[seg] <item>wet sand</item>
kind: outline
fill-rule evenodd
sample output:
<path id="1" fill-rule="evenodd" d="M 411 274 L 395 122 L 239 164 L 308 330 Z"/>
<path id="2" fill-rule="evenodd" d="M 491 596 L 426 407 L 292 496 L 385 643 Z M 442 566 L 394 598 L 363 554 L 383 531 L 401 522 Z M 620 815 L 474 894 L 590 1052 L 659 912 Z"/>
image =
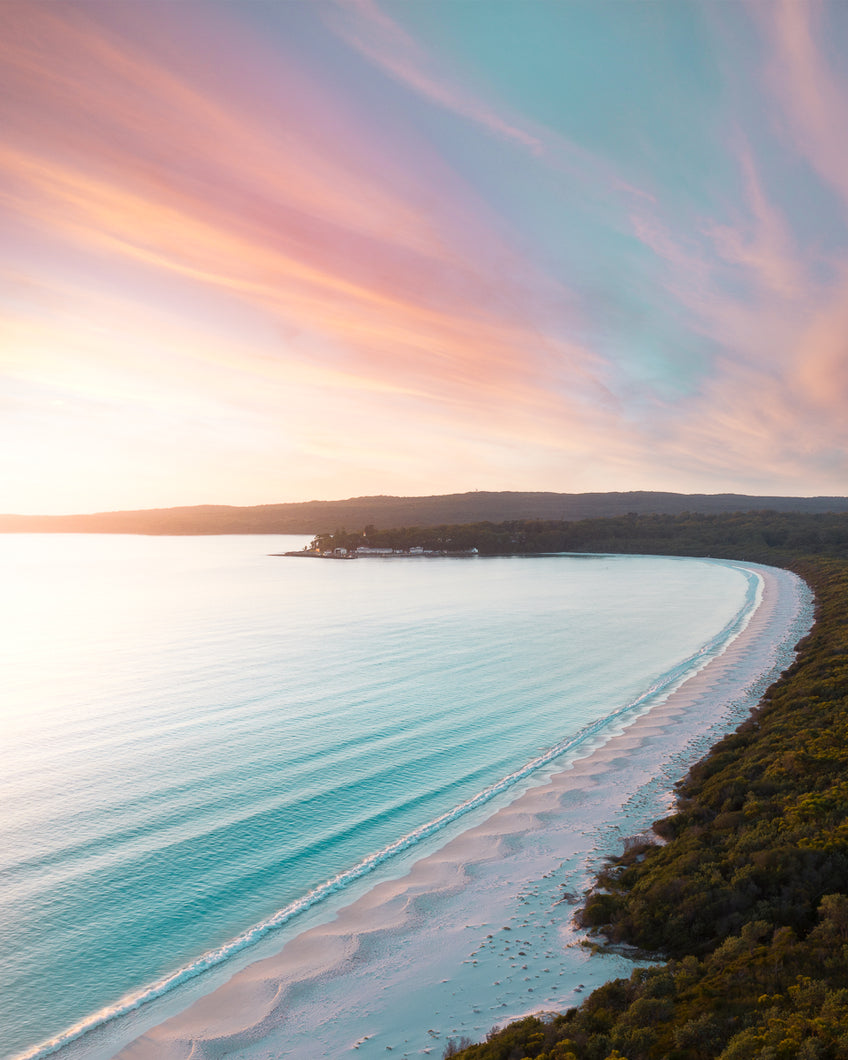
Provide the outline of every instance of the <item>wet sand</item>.
<path id="1" fill-rule="evenodd" d="M 763 580 L 762 601 L 748 624 L 725 651 L 656 706 L 577 759 L 557 764 L 559 771 L 418 862 L 402 878 L 380 882 L 325 923 L 308 929 L 287 943 L 278 954 L 245 967 L 229 981 L 117 1052 L 121 1060 L 179 1060 L 232 1057 L 248 1060 L 442 1056 L 450 1038 L 480 1040 L 494 1025 L 533 1011 L 562 1010 L 608 979 L 630 973 L 634 964 L 622 955 L 592 953 L 571 918 L 602 859 L 672 808 L 672 785 L 719 737 L 739 724 L 791 658 L 789 651 L 810 624 L 807 590 L 793 574 L 757 567 Z"/>

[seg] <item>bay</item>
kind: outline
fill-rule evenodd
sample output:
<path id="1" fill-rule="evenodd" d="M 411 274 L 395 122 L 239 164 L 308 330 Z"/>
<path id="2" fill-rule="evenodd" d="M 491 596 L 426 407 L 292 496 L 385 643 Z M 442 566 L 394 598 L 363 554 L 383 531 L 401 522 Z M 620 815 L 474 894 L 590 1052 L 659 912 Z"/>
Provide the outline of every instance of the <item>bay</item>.
<path id="1" fill-rule="evenodd" d="M 380 865 L 398 844 L 432 843 L 440 818 L 456 816 L 481 794 L 526 780 L 530 764 L 596 735 L 608 719 L 647 702 L 720 647 L 753 602 L 757 577 L 732 563 L 648 557 L 401 558 L 330 562 L 269 556 L 304 543 L 305 538 L 251 537 L 165 538 L 73 535 L 8 535 L 0 539 L 3 702 L 0 718 L 0 981 L 3 1056 L 18 1054 L 163 981 L 197 970 L 204 953 L 222 960 L 254 939 L 253 927 L 294 916 L 310 893 L 333 894 L 362 866 Z"/>

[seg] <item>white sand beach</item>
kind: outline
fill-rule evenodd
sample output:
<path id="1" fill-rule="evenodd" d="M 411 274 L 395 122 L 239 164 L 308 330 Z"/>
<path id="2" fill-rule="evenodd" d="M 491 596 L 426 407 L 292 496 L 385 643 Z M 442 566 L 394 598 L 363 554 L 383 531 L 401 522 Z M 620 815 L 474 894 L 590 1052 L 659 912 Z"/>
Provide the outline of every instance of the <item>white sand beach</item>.
<path id="1" fill-rule="evenodd" d="M 571 918 L 602 859 L 672 808 L 672 786 L 721 734 L 732 729 L 745 717 L 774 678 L 776 662 L 798 637 L 800 616 L 811 614 L 806 587 L 790 573 L 759 567 L 763 583 L 762 601 L 749 623 L 724 652 L 655 707 L 576 760 L 557 764 L 559 771 L 414 865 L 404 878 L 381 882 L 324 923 L 310 928 L 287 943 L 276 956 L 259 960 L 236 973 L 231 980 L 127 1045 L 117 1055 L 124 1060 L 179 1060 L 232 1057 L 246 1059 L 442 1056 L 450 1038 L 482 1039 L 493 1026 L 529 1012 L 566 1009 L 603 981 L 631 972 L 633 964 L 622 955 L 591 953 Z"/>

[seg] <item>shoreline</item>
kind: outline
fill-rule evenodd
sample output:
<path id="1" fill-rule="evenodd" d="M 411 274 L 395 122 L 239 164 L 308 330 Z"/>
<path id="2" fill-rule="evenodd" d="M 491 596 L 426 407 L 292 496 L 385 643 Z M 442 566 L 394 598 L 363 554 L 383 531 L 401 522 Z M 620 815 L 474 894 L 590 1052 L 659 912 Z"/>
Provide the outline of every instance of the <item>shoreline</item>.
<path id="1" fill-rule="evenodd" d="M 448 1040 L 466 1036 L 478 1041 L 492 1026 L 531 1012 L 577 1005 L 581 994 L 632 969 L 634 963 L 619 954 L 591 954 L 579 941 L 586 936 L 571 925 L 571 914 L 604 857 L 672 808 L 672 785 L 724 733 L 740 722 L 791 659 L 791 649 L 806 629 L 799 630 L 806 586 L 786 571 L 743 563 L 763 580 L 763 599 L 748 623 L 724 651 L 661 702 L 583 756 L 551 768 L 557 771 L 413 864 L 403 877 L 376 883 L 331 920 L 300 932 L 271 957 L 255 959 L 229 980 L 115 1052 L 97 1053 L 132 1060 L 150 1058 L 259 1057 L 413 1056 L 441 1056 Z"/>

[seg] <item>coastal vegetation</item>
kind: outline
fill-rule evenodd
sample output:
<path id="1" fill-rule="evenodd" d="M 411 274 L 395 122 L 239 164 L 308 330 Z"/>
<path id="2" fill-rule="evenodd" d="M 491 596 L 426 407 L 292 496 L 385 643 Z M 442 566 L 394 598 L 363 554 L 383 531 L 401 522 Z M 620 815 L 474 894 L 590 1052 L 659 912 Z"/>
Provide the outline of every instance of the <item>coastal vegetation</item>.
<path id="1" fill-rule="evenodd" d="M 372 525 L 356 531 L 341 529 L 316 535 L 312 545 L 322 551 L 343 548 L 350 551 L 361 547 L 388 548 L 406 551 L 416 547 L 429 551 L 467 551 L 475 548 L 482 555 L 527 555 L 563 552 L 595 552 L 701 556 L 744 559 L 783 566 L 804 555 L 848 556 L 848 516 L 843 513 L 813 513 L 761 511 L 718 514 L 686 511 L 678 514 L 627 514 L 616 517 L 573 520 L 518 520 L 424 527 L 414 526 L 381 530 Z"/>
<path id="2" fill-rule="evenodd" d="M 816 623 L 787 672 L 768 690 L 753 716 L 720 742 L 678 785 L 676 813 L 654 825 L 656 840 L 635 845 L 606 865 L 579 916 L 601 944 L 626 945 L 658 962 L 595 990 L 580 1007 L 546 1017 L 529 1017 L 490 1034 L 485 1042 L 450 1044 L 446 1054 L 468 1060 L 828 1060 L 848 1060 L 848 519 L 845 515 L 751 512 L 723 515 L 688 513 L 571 522 L 527 521 L 367 533 L 364 537 L 375 546 L 476 547 L 482 555 L 577 551 L 716 556 L 769 563 L 796 571 L 812 588 L 816 598 Z M 341 531 L 329 537 L 338 544 L 358 537 Z"/>

